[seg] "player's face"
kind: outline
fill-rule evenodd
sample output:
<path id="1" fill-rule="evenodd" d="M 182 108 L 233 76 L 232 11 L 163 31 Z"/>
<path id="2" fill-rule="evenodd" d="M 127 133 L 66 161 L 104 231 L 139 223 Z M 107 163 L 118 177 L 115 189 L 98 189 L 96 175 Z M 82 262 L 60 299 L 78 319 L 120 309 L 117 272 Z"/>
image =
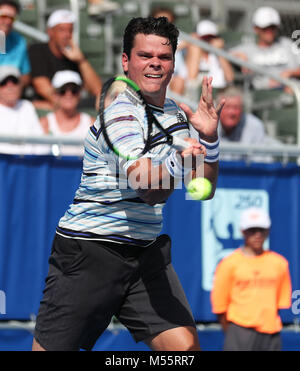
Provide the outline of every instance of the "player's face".
<path id="1" fill-rule="evenodd" d="M 245 246 L 246 246 L 252 249 L 253 251 L 258 252 L 262 251 L 264 242 L 268 236 L 269 232 L 269 229 L 257 228 L 250 228 L 250 229 L 243 231 L 243 233 L 245 240 Z"/>
<path id="2" fill-rule="evenodd" d="M 0 31 L 4 32 L 7 36 L 9 34 L 12 28 L 14 20 L 17 14 L 16 9 L 13 7 L 9 5 L 4 5 L 0 6 Z"/>
<path id="3" fill-rule="evenodd" d="M 128 77 L 137 83 L 148 102 L 156 105 L 163 106 L 166 94 L 166 90 L 172 76 L 174 69 L 174 58 L 171 45 L 169 44 L 169 40 L 161 36 L 153 35 L 138 34 L 135 38 L 134 45 L 131 51 L 130 60 L 124 52 L 122 56 L 122 63 L 124 71 L 128 74 Z"/>
<path id="4" fill-rule="evenodd" d="M 225 131 L 229 131 L 236 127 L 240 120 L 242 115 L 243 109 L 242 102 L 241 98 L 238 96 L 236 97 L 228 97 L 226 98 L 226 102 L 221 112 L 220 116 L 221 124 Z"/>
<path id="5" fill-rule="evenodd" d="M 65 24 L 60 24 L 48 30 L 51 39 L 56 45 L 58 48 L 63 49 L 67 46 L 69 46 L 72 38 L 73 30 L 73 24 L 67 23 L 63 23 Z"/>

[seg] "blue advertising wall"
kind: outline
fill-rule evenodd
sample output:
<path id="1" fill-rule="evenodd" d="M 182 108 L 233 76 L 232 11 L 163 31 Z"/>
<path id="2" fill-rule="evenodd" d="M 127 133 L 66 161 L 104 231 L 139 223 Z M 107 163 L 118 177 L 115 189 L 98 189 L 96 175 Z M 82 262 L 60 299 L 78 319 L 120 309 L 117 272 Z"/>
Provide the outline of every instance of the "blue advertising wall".
<path id="1" fill-rule="evenodd" d="M 185 190 L 176 190 L 168 201 L 164 211 L 164 224 L 163 233 L 168 233 L 172 239 L 172 247 L 173 263 L 183 285 L 197 321 L 216 321 L 216 317 L 212 314 L 209 298 L 214 269 L 220 259 L 242 243 L 238 224 L 240 212 L 246 207 L 254 205 L 264 208 L 270 212 L 272 220 L 271 235 L 265 246 L 287 257 L 290 264 L 293 290 L 300 290 L 299 228 L 300 214 L 299 200 L 300 184 L 300 169 L 296 165 L 266 164 L 252 164 L 224 162 L 220 164 L 220 172 L 217 191 L 213 200 L 202 202 L 187 200 Z M 5 294 L 5 312 L 0 307 L 0 320 L 15 319 L 27 319 L 38 310 L 48 266 L 47 262 L 57 222 L 72 201 L 76 189 L 80 181 L 82 161 L 78 158 L 26 157 L 0 155 L 0 292 Z M 292 323 L 299 314 L 300 305 L 295 301 L 293 310 L 282 311 L 282 317 L 285 323 Z"/>

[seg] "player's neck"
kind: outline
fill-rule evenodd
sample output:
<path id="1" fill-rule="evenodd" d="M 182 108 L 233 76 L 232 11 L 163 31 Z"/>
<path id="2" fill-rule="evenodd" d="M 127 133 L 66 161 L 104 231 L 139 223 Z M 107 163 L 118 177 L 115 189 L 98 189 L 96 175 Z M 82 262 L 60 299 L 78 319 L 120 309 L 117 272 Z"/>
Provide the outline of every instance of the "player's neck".
<path id="1" fill-rule="evenodd" d="M 143 93 L 143 95 L 145 99 L 148 104 L 163 108 L 164 107 L 165 99 L 165 95 L 157 97 L 152 95 L 148 95 Z"/>

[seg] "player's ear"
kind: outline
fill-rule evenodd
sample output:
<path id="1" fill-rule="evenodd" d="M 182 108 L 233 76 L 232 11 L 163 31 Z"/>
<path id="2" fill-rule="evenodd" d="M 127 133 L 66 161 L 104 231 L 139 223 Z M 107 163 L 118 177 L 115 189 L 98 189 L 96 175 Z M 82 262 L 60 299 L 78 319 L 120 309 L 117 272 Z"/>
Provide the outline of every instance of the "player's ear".
<path id="1" fill-rule="evenodd" d="M 122 53 L 122 65 L 124 73 L 127 73 L 128 71 L 128 65 L 129 59 L 126 53 Z"/>

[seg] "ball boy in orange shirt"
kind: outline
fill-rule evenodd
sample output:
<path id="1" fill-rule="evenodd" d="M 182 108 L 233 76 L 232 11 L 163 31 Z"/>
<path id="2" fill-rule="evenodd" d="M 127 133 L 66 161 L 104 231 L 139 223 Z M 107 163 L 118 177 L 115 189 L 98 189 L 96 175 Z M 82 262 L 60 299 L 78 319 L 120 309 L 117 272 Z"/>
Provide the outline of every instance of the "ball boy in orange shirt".
<path id="1" fill-rule="evenodd" d="M 211 293 L 212 311 L 217 314 L 225 334 L 224 350 L 281 350 L 280 332 L 282 325 L 278 312 L 279 309 L 291 307 L 291 282 L 287 259 L 277 253 L 263 250 L 263 245 L 268 236 L 271 223 L 269 216 L 262 210 L 257 208 L 251 208 L 244 211 L 241 217 L 241 229 L 246 243 L 221 261 L 217 267 L 215 274 L 213 289 Z"/>

